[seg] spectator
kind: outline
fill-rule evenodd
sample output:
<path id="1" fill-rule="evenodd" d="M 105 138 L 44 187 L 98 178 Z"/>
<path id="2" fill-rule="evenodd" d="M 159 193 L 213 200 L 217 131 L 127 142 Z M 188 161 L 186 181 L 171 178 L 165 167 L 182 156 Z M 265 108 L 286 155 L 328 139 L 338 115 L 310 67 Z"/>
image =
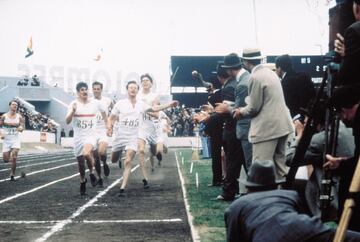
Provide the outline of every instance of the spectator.
<path id="1" fill-rule="evenodd" d="M 323 162 L 324 164 L 323 156 L 325 148 L 325 128 L 326 106 L 323 101 L 319 103 L 318 109 L 313 111 L 313 120 L 319 124 L 317 128 L 318 133 L 314 134 L 305 154 L 303 163 L 299 166 L 311 165 L 311 174 L 306 184 L 305 193 L 312 215 L 320 215 L 321 211 L 318 205 L 319 201 L 319 195 L 321 186 L 321 182 L 323 178 Z M 352 133 L 350 129 L 346 127 L 341 121 L 340 123 L 337 137 L 336 150 L 337 155 L 346 157 L 351 155 L 355 147 L 354 142 L 352 139 Z M 290 166 L 299 141 L 303 134 L 304 128 L 308 121 L 307 115 L 304 121 L 295 120 L 294 123 L 296 132 L 296 136 L 292 142 L 286 152 L 286 162 L 288 166 Z M 323 217 L 329 220 L 337 220 L 338 205 L 337 186 L 332 183 L 332 191 L 333 197 L 330 205 Z"/>
<path id="2" fill-rule="evenodd" d="M 61 137 L 66 137 L 66 134 L 64 128 L 62 128 L 61 131 Z"/>
<path id="3" fill-rule="evenodd" d="M 40 86 L 40 82 L 38 77 L 36 76 L 38 75 L 35 75 L 32 77 L 31 86 Z"/>
<path id="4" fill-rule="evenodd" d="M 352 127 L 353 131 L 355 146 L 354 156 L 350 158 L 346 157 L 334 157 L 328 154 L 326 155 L 327 163 L 324 164 L 325 168 L 333 169 L 340 176 L 339 191 L 339 215 L 342 211 L 345 200 L 349 195 L 349 187 L 354 174 L 355 169 L 357 165 L 360 153 L 360 84 L 355 85 L 349 85 L 336 89 L 330 101 L 330 105 L 334 107 L 339 114 L 341 119 L 347 127 Z M 354 210 L 349 224 L 349 228 L 360 232 L 360 209 L 357 205 Z M 360 199 L 358 195 L 355 200 L 355 204 L 360 204 Z"/>
<path id="5" fill-rule="evenodd" d="M 235 199 L 235 195 L 239 193 L 239 184 L 238 179 L 240 175 L 241 167 L 245 162 L 245 160 L 241 142 L 236 136 L 236 125 L 237 121 L 233 117 L 233 115 L 229 112 L 229 108 L 230 104 L 234 104 L 235 100 L 235 89 L 237 85 L 237 81 L 236 76 L 231 76 L 222 83 L 221 95 L 222 97 L 222 102 L 217 105 L 215 109 L 215 112 L 224 116 L 225 122 L 223 132 L 224 141 L 226 148 L 225 152 L 226 160 L 226 176 L 223 183 L 223 187 L 222 192 L 217 198 L 219 200 L 230 201 Z M 222 68 L 229 69 L 240 69 L 242 65 L 240 59 L 237 54 L 233 53 L 225 56 L 224 59 L 224 65 L 222 65 Z M 246 165 L 242 166 L 246 168 Z"/>
<path id="6" fill-rule="evenodd" d="M 250 117 L 251 121 L 249 133 L 249 140 L 252 144 L 253 152 L 253 160 L 274 160 L 278 179 L 283 178 L 287 173 L 288 169 L 285 164 L 285 150 L 288 137 L 294 130 L 289 111 L 285 103 L 283 92 L 279 79 L 273 71 L 261 65 L 263 57 L 259 49 L 244 49 L 242 59 L 244 68 L 251 72 L 249 83 L 249 103 L 244 107 L 237 108 L 233 115 L 238 119 L 246 117 Z M 273 113 L 276 109 L 276 114 Z"/>
<path id="7" fill-rule="evenodd" d="M 305 73 L 298 73 L 294 71 L 291 60 L 289 55 L 282 55 L 277 57 L 275 62 L 276 68 L 276 73 L 281 80 L 281 84 L 283 91 L 286 104 L 290 111 L 291 118 L 300 113 L 300 108 L 306 108 L 309 102 L 315 95 L 315 90 L 314 85 L 311 80 L 310 76 Z"/>
<path id="8" fill-rule="evenodd" d="M 360 62 L 360 0 L 353 0 L 353 12 L 356 22 L 351 25 L 346 29 L 345 33 L 344 38 L 339 34 L 337 34 L 338 38 L 335 42 L 335 51 L 340 54 L 343 58 L 340 70 L 339 77 L 339 85 L 349 85 L 359 83 L 359 67 L 358 63 Z"/>
<path id="9" fill-rule="evenodd" d="M 227 241 L 232 242 L 262 242 L 264 241 L 269 242 L 290 241 L 294 242 L 311 241 L 315 242 L 332 241 L 335 234 L 335 229 L 330 229 L 323 224 L 318 217 L 310 217 L 306 205 L 301 199 L 296 191 L 284 190 L 276 190 L 277 185 L 282 182 L 275 179 L 275 167 L 273 161 L 260 161 L 254 160 L 249 170 L 247 182 L 245 184 L 248 189 L 248 194 L 241 197 L 231 204 L 225 213 L 225 220 L 227 235 Z M 359 241 L 360 237 L 360 233 L 347 231 L 345 241 Z"/>

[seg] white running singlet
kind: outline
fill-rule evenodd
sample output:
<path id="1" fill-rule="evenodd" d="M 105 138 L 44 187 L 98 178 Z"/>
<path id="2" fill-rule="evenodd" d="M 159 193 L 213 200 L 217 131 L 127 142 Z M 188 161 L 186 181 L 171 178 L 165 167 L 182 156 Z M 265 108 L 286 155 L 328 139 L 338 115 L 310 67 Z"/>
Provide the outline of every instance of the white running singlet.
<path id="1" fill-rule="evenodd" d="M 88 99 L 88 102 L 84 104 L 76 100 L 70 103 L 68 110 L 68 113 L 72 111 L 73 103 L 76 103 L 77 107 L 72 121 L 72 125 L 74 130 L 74 152 L 76 157 L 81 156 L 83 147 L 86 144 L 91 144 L 95 150 L 96 146 L 96 116 L 98 112 L 106 111 L 106 108 L 99 101 L 92 99 Z"/>
<path id="2" fill-rule="evenodd" d="M 112 148 L 113 152 L 118 151 L 125 148 L 125 150 L 130 149 L 137 151 L 137 142 L 140 120 L 144 112 L 144 105 L 139 101 L 136 102 L 134 107 L 133 105 L 127 97 L 126 99 L 120 100 L 116 103 L 112 111 L 112 115 L 118 116 L 119 118 L 117 129 L 115 132 L 115 135 Z"/>
<path id="3" fill-rule="evenodd" d="M 17 112 L 14 118 L 10 118 L 8 113 L 5 114 L 5 115 L 3 127 L 4 136 L 2 152 L 7 152 L 13 149 L 20 149 L 21 145 L 20 143 L 20 139 L 18 129 L 19 124 L 20 126 L 20 117 L 21 117 Z"/>

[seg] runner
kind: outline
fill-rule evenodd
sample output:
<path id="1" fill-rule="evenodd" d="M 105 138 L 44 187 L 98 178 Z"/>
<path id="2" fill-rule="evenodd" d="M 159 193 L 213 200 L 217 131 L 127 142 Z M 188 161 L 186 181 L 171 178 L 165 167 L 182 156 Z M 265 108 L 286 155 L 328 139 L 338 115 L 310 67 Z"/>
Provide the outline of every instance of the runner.
<path id="1" fill-rule="evenodd" d="M 118 101 L 114 107 L 109 118 L 108 127 L 108 135 L 112 135 L 113 131 L 113 125 L 117 118 L 119 119 L 118 127 L 113 142 L 111 158 L 112 162 L 117 162 L 121 155 L 123 150 L 125 150 L 125 156 L 123 177 L 123 181 L 120 187 L 120 191 L 119 196 L 125 196 L 125 189 L 127 185 L 132 165 L 131 163 L 135 155 L 138 148 L 138 142 L 139 126 L 142 121 L 141 118 L 144 113 L 151 112 L 155 112 L 177 105 L 177 101 L 173 101 L 165 105 L 152 106 L 147 106 L 136 98 L 139 88 L 138 84 L 134 81 L 129 81 L 126 86 L 128 94 L 128 98 Z M 144 178 L 144 185 L 146 181 Z"/>
<path id="2" fill-rule="evenodd" d="M 166 147 L 168 136 L 168 132 L 170 131 L 170 127 L 169 124 L 170 120 L 166 114 L 162 111 L 158 112 L 158 119 L 154 120 L 155 130 L 156 128 L 157 139 L 157 143 L 156 145 L 152 144 L 150 144 L 150 157 L 151 171 L 154 172 L 154 156 L 157 156 L 158 160 L 158 166 L 161 166 L 162 157 L 162 153 L 167 153 L 167 145 Z"/>
<path id="3" fill-rule="evenodd" d="M 88 85 L 84 82 L 79 82 L 76 87 L 78 98 L 70 103 L 66 117 L 66 123 L 68 124 L 72 123 L 74 131 L 74 153 L 77 158 L 80 176 L 80 195 L 86 195 L 86 184 L 87 180 L 85 177 L 85 159 L 90 172 L 90 180 L 93 187 L 97 186 L 97 177 L 93 174 L 94 162 L 93 151 L 96 147 L 96 143 L 97 139 L 96 134 L 96 116 L 99 111 L 107 126 L 107 121 L 106 108 L 97 100 L 88 98 Z"/>
<path id="4" fill-rule="evenodd" d="M 107 128 L 100 112 L 96 115 L 96 126 L 97 148 L 94 152 L 95 164 L 95 168 L 99 177 L 98 186 L 103 188 L 103 181 L 101 177 L 101 161 L 103 162 L 103 166 L 104 172 L 105 177 L 108 177 L 110 172 L 109 166 L 106 162 L 107 157 L 107 153 L 106 153 L 109 141 L 109 138 L 106 133 L 107 132 Z M 92 88 L 93 94 L 95 99 L 102 103 L 103 106 L 105 107 L 107 116 L 113 107 L 113 103 L 111 99 L 107 97 L 102 96 L 103 84 L 96 81 L 92 83 Z"/>
<path id="5" fill-rule="evenodd" d="M 139 131 L 139 137 L 138 141 L 139 155 L 140 165 L 143 175 L 144 179 L 143 181 L 143 185 L 145 189 L 149 188 L 147 171 L 145 165 L 145 150 L 146 142 L 149 142 L 150 147 L 153 151 L 150 153 L 155 153 L 160 162 L 162 160 L 162 156 L 155 148 L 157 145 L 157 140 L 158 138 L 156 128 L 154 121 L 158 119 L 158 113 L 149 112 L 144 114 Z M 151 106 L 159 104 L 159 98 L 157 94 L 151 92 L 153 81 L 152 77 L 148 74 L 144 74 L 140 77 L 142 88 L 142 90 L 139 95 L 139 99 L 145 104 L 143 105 Z M 152 163 L 152 171 L 153 169 L 153 161 Z"/>
<path id="6" fill-rule="evenodd" d="M 25 121 L 23 117 L 17 112 L 18 104 L 16 101 L 13 100 L 9 102 L 9 111 L 1 116 L 0 121 L 0 125 L 3 129 L 3 131 L 0 135 L 3 140 L 3 145 L 2 150 L 4 163 L 8 163 L 11 159 L 11 166 L 10 181 L 15 181 L 16 162 L 19 150 L 20 150 L 21 146 L 20 140 L 19 133 L 23 131 L 25 126 Z"/>

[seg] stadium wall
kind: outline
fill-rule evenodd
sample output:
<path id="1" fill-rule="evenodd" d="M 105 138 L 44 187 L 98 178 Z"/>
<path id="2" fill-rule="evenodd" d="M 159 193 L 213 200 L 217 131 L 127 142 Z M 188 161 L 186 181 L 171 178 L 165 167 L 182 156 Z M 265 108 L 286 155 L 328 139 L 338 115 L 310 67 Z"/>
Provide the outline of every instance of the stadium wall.
<path id="1" fill-rule="evenodd" d="M 30 143 L 37 142 L 46 143 L 50 143 L 55 144 L 56 138 L 54 133 L 43 132 L 30 130 L 26 130 L 21 133 L 20 134 L 21 143 Z M 0 143 L 3 143 L 3 140 L 0 139 Z"/>

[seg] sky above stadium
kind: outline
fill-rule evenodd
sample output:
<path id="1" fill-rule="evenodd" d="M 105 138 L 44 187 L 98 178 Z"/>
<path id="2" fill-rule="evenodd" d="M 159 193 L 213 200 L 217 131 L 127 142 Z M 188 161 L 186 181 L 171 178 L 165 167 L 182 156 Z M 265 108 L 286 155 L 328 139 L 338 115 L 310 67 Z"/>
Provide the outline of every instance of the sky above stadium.
<path id="1" fill-rule="evenodd" d="M 288 54 L 301 55 L 317 55 L 326 53 L 328 48 L 328 10 L 330 6 L 326 0 L 209 0 L 61 0 L 0 0 L 0 76 L 19 76 L 36 74 L 51 84 L 56 84 L 67 89 L 73 89 L 75 82 L 80 79 L 90 81 L 96 79 L 104 82 L 107 90 L 124 89 L 125 83 L 145 72 L 151 73 L 155 77 L 157 92 L 164 94 L 169 93 L 170 59 L 171 55 L 225 55 L 232 52 L 241 53 L 244 47 L 259 46 L 266 55 Z M 32 38 L 34 54 L 25 59 L 29 39 Z M 95 60 L 100 53 L 101 59 Z"/>

